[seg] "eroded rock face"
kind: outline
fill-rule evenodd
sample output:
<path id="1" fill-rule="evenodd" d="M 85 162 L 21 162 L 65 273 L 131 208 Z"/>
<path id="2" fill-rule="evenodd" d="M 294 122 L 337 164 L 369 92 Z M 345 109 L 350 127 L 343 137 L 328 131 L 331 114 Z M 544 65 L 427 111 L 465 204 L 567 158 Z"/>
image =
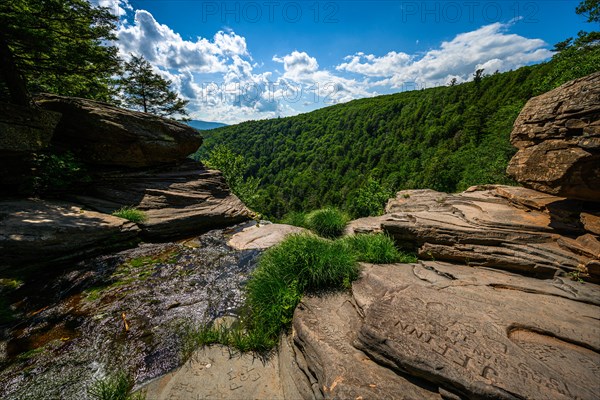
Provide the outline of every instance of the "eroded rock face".
<path id="1" fill-rule="evenodd" d="M 29 165 L 28 161 L 33 152 L 41 150 L 49 145 L 56 125 L 60 118 L 60 114 L 54 112 L 4 103 L 0 103 L 0 156 L 2 160 L 0 164 L 0 184 L 6 184 L 13 185 L 21 183 L 22 176 L 28 172 Z"/>
<path id="2" fill-rule="evenodd" d="M 511 143 L 519 150 L 509 164 L 507 172 L 519 182 L 530 188 L 555 195 L 585 200 L 600 201 L 600 73 L 597 73 L 569 82 L 556 89 L 532 99 L 526 105 L 515 122 L 514 129 L 511 135 Z"/>
<path id="3" fill-rule="evenodd" d="M 177 162 L 196 151 L 203 141 L 198 132 L 187 125 L 149 114 L 122 109 L 105 103 L 84 99 L 41 94 L 36 100 L 37 104 L 46 109 L 63 113 L 52 142 L 74 151 L 85 163 L 110 166 L 133 167 L 146 167 Z"/>
<path id="4" fill-rule="evenodd" d="M 337 294 L 327 297 L 305 297 L 295 312 L 293 339 L 297 363 L 307 378 L 303 386 L 311 388 L 315 398 L 415 398 L 574 399 L 600 399 L 600 382 L 596 379 L 600 368 L 600 324 L 600 291 L 598 286 L 559 279 L 543 281 L 502 272 L 438 262 L 423 262 L 419 264 L 363 265 L 362 278 L 353 284 L 353 295 Z"/>
<path id="5" fill-rule="evenodd" d="M 589 274 L 590 281 L 600 281 L 600 271 L 598 267 L 600 243 L 594 233 L 594 218 L 585 216 L 586 224 L 581 223 L 582 205 L 528 189 L 503 186 L 492 186 L 485 188 L 473 188 L 463 193 L 452 195 L 429 190 L 414 190 L 399 192 L 396 198 L 389 201 L 386 210 L 387 214 L 379 218 L 383 230 L 392 235 L 399 244 L 417 250 L 422 259 L 449 260 L 468 265 L 492 267 L 547 279 L 566 273 L 581 275 Z"/>
<path id="6" fill-rule="evenodd" d="M 136 243 L 139 229 L 136 225 L 126 220 L 97 212 L 87 211 L 72 203 L 27 199 L 28 200 L 0 201 L 0 270 L 11 267 L 25 265 L 29 266 L 65 263 L 100 253 L 131 246 Z"/>
<path id="7" fill-rule="evenodd" d="M 190 236 L 206 230 L 235 224 L 249 219 L 253 214 L 230 190 L 220 172 L 215 170 L 207 170 L 200 163 L 190 161 L 168 168 L 162 167 L 137 171 L 108 171 L 98 175 L 92 193 L 88 196 L 75 196 L 76 201 L 101 212 L 110 213 L 124 206 L 132 206 L 144 211 L 148 218 L 145 222 L 139 224 L 142 230 L 142 235 L 151 239 L 164 239 Z"/>

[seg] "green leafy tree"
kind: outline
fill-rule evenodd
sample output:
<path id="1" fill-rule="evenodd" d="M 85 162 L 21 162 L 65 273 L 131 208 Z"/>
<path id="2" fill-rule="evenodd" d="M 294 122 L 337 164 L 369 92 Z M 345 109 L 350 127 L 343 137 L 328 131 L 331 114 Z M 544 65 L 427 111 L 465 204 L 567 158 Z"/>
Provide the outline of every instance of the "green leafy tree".
<path id="1" fill-rule="evenodd" d="M 350 193 L 348 197 L 347 208 L 353 217 L 362 217 L 382 215 L 384 212 L 384 206 L 388 199 L 392 197 L 392 191 L 385 188 L 378 182 L 372 178 L 369 178 L 360 188 Z"/>
<path id="2" fill-rule="evenodd" d="M 260 181 L 256 178 L 252 177 L 244 178 L 248 168 L 248 164 L 244 157 L 231 151 L 226 145 L 218 145 L 213 148 L 209 154 L 208 159 L 201 161 L 209 168 L 213 168 L 221 171 L 225 179 L 233 192 L 248 206 L 253 208 L 258 200 L 258 187 Z"/>
<path id="3" fill-rule="evenodd" d="M 187 115 L 185 108 L 189 102 L 180 98 L 177 93 L 170 89 L 172 82 L 163 78 L 158 74 L 154 72 L 150 63 L 142 56 L 136 56 L 132 54 L 130 60 L 124 64 L 124 74 L 120 81 L 121 87 L 123 94 L 123 100 L 125 105 L 135 109 L 139 109 L 146 113 L 150 113 L 161 116 L 183 116 Z"/>
<path id="4" fill-rule="evenodd" d="M 584 15 L 588 17 L 587 22 L 600 22 L 600 0 L 584 0 L 577 6 L 576 10 L 577 14 Z"/>
<path id="5" fill-rule="evenodd" d="M 25 105 L 30 104 L 30 92 L 46 92 L 104 100 L 111 100 L 111 77 L 120 70 L 116 47 L 104 45 L 109 41 L 115 39 L 114 32 L 116 18 L 105 8 L 94 7 L 86 0 L 7 0 L 0 2 L 0 89 L 3 98 L 7 98 L 13 103 Z"/>

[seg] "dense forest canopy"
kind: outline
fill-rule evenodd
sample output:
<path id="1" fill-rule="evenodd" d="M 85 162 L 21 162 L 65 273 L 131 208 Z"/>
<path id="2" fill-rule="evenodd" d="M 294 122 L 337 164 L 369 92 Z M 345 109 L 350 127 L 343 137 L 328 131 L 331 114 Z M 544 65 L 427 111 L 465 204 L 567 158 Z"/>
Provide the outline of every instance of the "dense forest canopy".
<path id="1" fill-rule="evenodd" d="M 249 202 L 256 210 L 270 216 L 280 217 L 292 211 L 309 210 L 329 205 L 343 207 L 350 211 L 358 208 L 354 201 L 373 189 L 374 180 L 384 194 L 411 188 L 428 188 L 448 192 L 460 191 L 477 184 L 512 183 L 505 173 L 506 165 L 516 150 L 508 142 L 514 121 L 524 105 L 531 97 L 552 89 L 570 80 L 600 70 L 600 50 L 597 32 L 582 33 L 575 39 L 569 39 L 557 45 L 557 53 L 550 62 L 504 73 L 480 74 L 481 78 L 468 83 L 357 100 L 293 117 L 249 122 L 205 132 L 205 141 L 196 158 L 209 159 L 213 148 L 217 145 L 243 157 L 249 165 L 244 176 L 260 181 L 259 189 Z"/>

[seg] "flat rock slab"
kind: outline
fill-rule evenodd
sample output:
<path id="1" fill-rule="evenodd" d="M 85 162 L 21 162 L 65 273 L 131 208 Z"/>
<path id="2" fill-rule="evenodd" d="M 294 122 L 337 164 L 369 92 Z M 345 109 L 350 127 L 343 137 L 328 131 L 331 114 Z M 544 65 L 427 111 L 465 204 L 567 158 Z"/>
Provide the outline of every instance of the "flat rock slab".
<path id="1" fill-rule="evenodd" d="M 346 293 L 323 296 L 305 297 L 295 311 L 293 325 L 293 350 L 296 364 L 301 373 L 297 373 L 296 382 L 305 399 L 317 399 L 326 398 L 349 399 L 441 399 L 437 387 L 423 380 L 401 375 L 376 363 L 362 351 L 353 346 L 362 323 L 362 319 L 356 309 L 351 295 Z"/>
<path id="2" fill-rule="evenodd" d="M 566 208 L 562 198 L 547 195 L 528 189 L 503 186 L 494 186 L 485 188 L 474 188 L 459 194 L 449 194 L 428 190 L 411 190 L 399 192 L 396 198 L 389 201 L 386 210 L 387 214 L 378 218 L 384 231 L 393 236 L 399 245 L 416 250 L 423 259 L 449 260 L 470 265 L 491 267 L 543 278 L 548 278 L 569 273 L 596 282 L 600 282 L 600 272 L 598 268 L 600 241 L 587 226 L 594 226 L 593 214 L 585 214 L 572 205 Z M 580 213 L 584 215 L 587 225 L 582 224 Z"/>
<path id="3" fill-rule="evenodd" d="M 240 355 L 231 353 L 227 348 L 220 346 L 211 346 L 197 351 L 184 366 L 150 383 L 143 388 L 146 392 L 148 400 L 161 400 L 236 399 L 242 400 L 253 399 L 284 399 L 283 390 L 280 382 L 278 358 L 275 356 L 265 362 L 248 354 Z"/>
<path id="4" fill-rule="evenodd" d="M 598 304 L 600 293 L 597 285 L 563 281 L 542 281 L 491 270 L 434 262 L 410 265 L 406 264 L 365 266 L 362 278 L 353 285 L 355 301 L 364 317 L 358 333 L 357 346 L 373 359 L 395 371 L 423 379 L 460 398 L 535 399 L 600 399 L 600 308 Z"/>
<path id="5" fill-rule="evenodd" d="M 0 202 L 0 269 L 20 265 L 63 263 L 100 253 L 127 247 L 137 243 L 140 230 L 136 225 L 126 220 L 109 215 L 83 209 L 72 203 L 31 199 Z"/>
<path id="6" fill-rule="evenodd" d="M 266 249 L 278 244 L 285 239 L 288 235 L 297 234 L 308 232 L 306 229 L 294 226 L 283 224 L 262 223 L 246 228 L 242 231 L 232 236 L 228 243 L 229 246 L 238 250 L 261 249 Z"/>

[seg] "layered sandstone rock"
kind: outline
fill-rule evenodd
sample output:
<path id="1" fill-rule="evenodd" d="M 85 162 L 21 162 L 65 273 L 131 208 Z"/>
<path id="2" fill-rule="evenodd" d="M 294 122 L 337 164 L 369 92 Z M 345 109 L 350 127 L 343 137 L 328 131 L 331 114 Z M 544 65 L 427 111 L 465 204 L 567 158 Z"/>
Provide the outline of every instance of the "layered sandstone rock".
<path id="1" fill-rule="evenodd" d="M 97 254 L 133 246 L 138 240 L 139 227 L 126 220 L 97 212 L 84 210 L 72 203 L 33 199 L 0 201 L 0 270 L 10 267 L 64 264 Z"/>
<path id="2" fill-rule="evenodd" d="M 49 145 L 56 125 L 60 118 L 60 114 L 50 111 L 4 103 L 0 103 L 0 157 L 2 161 L 0 165 L 0 185 L 15 185 L 20 184 L 24 176 L 29 172 L 31 155 L 35 152 L 45 148 Z"/>
<path id="3" fill-rule="evenodd" d="M 569 82 L 556 89 L 534 98 L 528 102 L 515 122 L 510 142 L 519 150 L 509 164 L 507 172 L 516 180 L 527 187 L 555 195 L 585 200 L 600 201 L 600 72 Z"/>
<path id="4" fill-rule="evenodd" d="M 507 270 L 542 278 L 550 278 L 560 275 L 588 276 L 591 281 L 599 281 L 600 242 L 593 232 L 598 211 L 582 212 L 583 205 L 528 189 L 504 186 L 492 186 L 485 188 L 474 188 L 461 194 L 447 194 L 429 190 L 416 190 L 399 192 L 396 198 L 389 201 L 386 210 L 387 214 L 379 218 L 382 229 L 392 235 L 401 246 L 416 250 L 421 258 L 439 260 L 450 260 L 464 265 L 483 266 Z M 587 222 L 583 225 L 581 214 Z"/>
<path id="5" fill-rule="evenodd" d="M 363 265 L 362 278 L 353 284 L 352 295 L 311 296 L 303 299 L 294 316 L 293 346 L 296 363 L 302 374 L 298 375 L 297 384 L 311 390 L 304 398 L 366 398 L 423 399 L 431 398 L 560 399 L 597 399 L 600 395 L 600 384 L 596 378 L 600 367 L 600 324 L 600 291 L 597 286 L 559 279 L 543 281 L 488 269 L 436 262 L 422 262 L 418 264 Z"/>
<path id="6" fill-rule="evenodd" d="M 146 167 L 172 163 L 182 160 L 198 149 L 202 142 L 202 138 L 196 130 L 182 123 L 150 114 L 122 109 L 105 103 L 84 99 L 51 95 L 42 95 L 37 97 L 36 102 L 41 108 L 60 112 L 62 116 L 53 139 L 53 143 L 73 151 L 77 155 L 86 163 L 98 165 L 126 167 Z"/>
<path id="7" fill-rule="evenodd" d="M 189 161 L 172 167 L 160 167 L 141 170 L 119 171 L 106 171 L 97 175 L 93 189 L 88 195 L 73 196 L 74 200 L 98 211 L 109 213 L 126 206 L 137 208 L 146 214 L 147 220 L 139 224 L 144 237 L 151 239 L 175 238 L 189 236 L 209 229 L 231 225 L 247 220 L 252 216 L 252 212 L 231 192 L 222 175 L 219 171 L 205 169 L 200 163 Z"/>

